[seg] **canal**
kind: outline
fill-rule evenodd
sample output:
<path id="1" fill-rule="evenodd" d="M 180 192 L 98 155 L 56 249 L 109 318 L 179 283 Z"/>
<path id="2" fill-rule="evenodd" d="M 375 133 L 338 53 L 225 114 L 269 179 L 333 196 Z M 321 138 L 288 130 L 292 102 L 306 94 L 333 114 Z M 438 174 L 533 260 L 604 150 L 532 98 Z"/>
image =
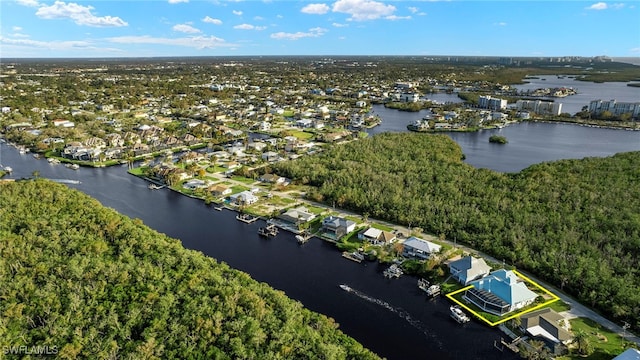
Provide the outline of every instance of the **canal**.
<path id="1" fill-rule="evenodd" d="M 2 144 L 2 162 L 14 168 L 11 178 L 31 177 L 35 170 L 43 177 L 52 179 L 80 181 L 69 185 L 97 199 L 104 205 L 132 218 L 138 218 L 153 229 L 181 240 L 186 248 L 197 250 L 235 268 L 248 273 L 256 280 L 267 283 L 313 310 L 334 318 L 342 330 L 376 353 L 388 359 L 517 359 L 514 353 L 501 352 L 494 348 L 494 341 L 500 341 L 501 333 L 476 321 L 460 326 L 449 317 L 449 304 L 444 297 L 430 300 L 418 289 L 415 278 L 406 276 L 391 280 L 381 275 L 384 268 L 373 262 L 357 263 L 344 259 L 334 246 L 314 238 L 305 245 L 299 246 L 292 234 L 280 232 L 276 238 L 266 239 L 257 236 L 257 229 L 265 224 L 258 222 L 248 225 L 235 220 L 235 214 L 229 211 L 216 211 L 198 201 L 168 190 L 149 190 L 146 182 L 128 174 L 125 166 L 96 169 L 84 168 L 72 170 L 60 165 L 53 165 L 42 159 L 37 161 L 29 154 L 19 154 L 17 150 Z M 360 296 L 340 289 L 339 284 L 346 284 L 357 290 Z"/>

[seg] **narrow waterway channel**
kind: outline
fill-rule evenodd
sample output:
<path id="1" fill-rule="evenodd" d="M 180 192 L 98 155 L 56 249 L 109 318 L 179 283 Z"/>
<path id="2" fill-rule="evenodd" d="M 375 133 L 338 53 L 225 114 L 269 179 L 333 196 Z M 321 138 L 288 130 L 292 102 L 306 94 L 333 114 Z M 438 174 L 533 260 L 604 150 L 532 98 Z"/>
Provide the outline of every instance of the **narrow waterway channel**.
<path id="1" fill-rule="evenodd" d="M 247 272 L 256 280 L 266 282 L 302 303 L 308 308 L 334 318 L 342 330 L 381 356 L 391 359 L 516 359 L 515 354 L 495 349 L 493 344 L 503 336 L 499 331 L 474 321 L 460 326 L 449 317 L 449 304 L 444 297 L 429 301 L 416 285 L 416 279 L 408 276 L 390 280 L 381 275 L 384 268 L 373 262 L 356 263 L 343 258 L 335 247 L 314 238 L 305 245 L 299 246 L 291 233 L 281 232 L 273 239 L 265 239 L 257 236 L 257 229 L 265 223 L 259 222 L 248 225 L 235 220 L 235 213 L 226 210 L 216 211 L 201 202 L 168 190 L 149 190 L 146 182 L 126 173 L 126 167 L 120 166 L 109 168 L 72 170 L 60 165 L 51 165 L 45 160 L 36 160 L 29 154 L 19 154 L 17 150 L 2 144 L 2 162 L 14 168 L 11 178 L 30 177 L 35 170 L 45 178 L 79 181 L 79 184 L 67 184 L 99 200 L 102 204 L 130 217 L 140 219 L 151 228 L 181 240 L 186 248 L 197 250 L 237 269 Z M 339 284 L 346 284 L 357 290 L 362 296 L 342 290 Z"/>

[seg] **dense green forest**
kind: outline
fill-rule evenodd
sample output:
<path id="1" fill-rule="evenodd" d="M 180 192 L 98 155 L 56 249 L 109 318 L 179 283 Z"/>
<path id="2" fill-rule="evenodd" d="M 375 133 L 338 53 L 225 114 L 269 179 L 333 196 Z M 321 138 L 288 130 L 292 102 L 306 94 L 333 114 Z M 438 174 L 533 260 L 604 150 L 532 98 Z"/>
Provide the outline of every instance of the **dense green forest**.
<path id="1" fill-rule="evenodd" d="M 61 358 L 186 359 L 374 359 L 378 357 L 337 329 L 338 325 L 331 319 L 303 308 L 301 304 L 288 298 L 282 293 L 200 253 L 184 249 L 179 242 L 149 229 L 138 220 L 132 220 L 100 205 L 96 200 L 62 185 L 43 180 L 0 184 L 0 348 L 7 349 L 13 346 L 47 346 Z"/>
<path id="2" fill-rule="evenodd" d="M 308 194 L 310 198 L 401 224 L 421 227 L 426 231 L 461 242 L 529 271 L 578 297 L 582 301 L 618 321 L 627 321 L 638 330 L 640 325 L 640 152 L 625 153 L 606 158 L 590 158 L 538 164 L 515 174 L 504 174 L 484 169 L 477 169 L 462 162 L 463 153 L 457 144 L 445 136 L 410 133 L 398 134 L 385 133 L 360 141 L 337 146 L 323 153 L 275 165 L 273 172 L 315 186 Z"/>

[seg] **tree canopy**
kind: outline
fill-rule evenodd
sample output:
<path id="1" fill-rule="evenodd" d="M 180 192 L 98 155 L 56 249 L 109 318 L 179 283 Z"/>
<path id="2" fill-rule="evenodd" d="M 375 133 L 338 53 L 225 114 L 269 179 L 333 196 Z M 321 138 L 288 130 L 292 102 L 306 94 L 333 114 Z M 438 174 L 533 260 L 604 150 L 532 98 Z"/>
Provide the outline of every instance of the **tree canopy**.
<path id="1" fill-rule="evenodd" d="M 59 358 L 126 358 L 149 359 L 159 358 L 256 359 L 374 359 L 378 357 L 338 330 L 338 325 L 332 319 L 305 309 L 301 304 L 286 297 L 284 293 L 252 279 L 246 274 L 195 251 L 184 249 L 178 241 L 149 229 L 138 220 L 133 220 L 101 206 L 99 202 L 79 192 L 49 181 L 39 180 L 0 184 L 0 344 L 1 348 L 43 346 L 56 347 Z"/>
<path id="2" fill-rule="evenodd" d="M 323 153 L 275 165 L 273 170 L 280 175 L 314 186 L 307 194 L 310 198 L 404 225 L 418 226 L 431 233 L 444 235 L 529 271 L 619 321 L 627 321 L 640 329 L 640 152 L 623 153 L 607 158 L 587 158 L 580 160 L 565 160 L 535 165 L 515 174 L 505 174 L 473 167 L 462 162 L 463 154 L 458 145 L 446 136 L 409 133 L 395 134 L 385 133 L 366 139 L 337 146 Z"/>

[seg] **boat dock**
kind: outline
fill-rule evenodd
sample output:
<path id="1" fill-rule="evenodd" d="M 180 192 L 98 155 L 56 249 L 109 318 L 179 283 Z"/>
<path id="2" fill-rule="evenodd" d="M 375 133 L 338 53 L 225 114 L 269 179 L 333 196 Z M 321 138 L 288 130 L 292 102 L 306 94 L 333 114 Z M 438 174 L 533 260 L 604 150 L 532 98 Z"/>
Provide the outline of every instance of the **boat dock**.
<path id="1" fill-rule="evenodd" d="M 152 183 L 148 185 L 149 190 L 150 189 L 153 190 L 161 189 L 165 187 L 165 185 L 159 185 Z"/>
<path id="2" fill-rule="evenodd" d="M 343 257 L 356 262 L 359 263 L 361 263 L 364 259 L 364 255 L 363 255 L 357 251 L 349 252 L 346 251 L 342 253 L 342 255 Z"/>
<path id="3" fill-rule="evenodd" d="M 270 224 L 265 227 L 261 227 L 258 229 L 258 233 L 260 236 L 269 237 L 274 237 L 277 235 L 278 231 L 274 224 Z"/>
<path id="4" fill-rule="evenodd" d="M 418 287 L 422 290 L 430 297 L 435 297 L 439 295 L 440 295 L 441 291 L 440 285 L 436 284 L 430 285 L 430 284 L 427 280 L 423 279 L 419 279 L 418 282 Z"/>
<path id="5" fill-rule="evenodd" d="M 238 214 L 236 217 L 236 219 L 245 223 L 250 224 L 258 220 L 259 219 L 258 217 L 254 217 L 250 215 L 246 214 Z"/>
<path id="6" fill-rule="evenodd" d="M 393 264 L 383 272 L 383 275 L 387 278 L 399 278 L 402 274 L 403 276 L 403 271 L 398 265 L 394 264 Z"/>

